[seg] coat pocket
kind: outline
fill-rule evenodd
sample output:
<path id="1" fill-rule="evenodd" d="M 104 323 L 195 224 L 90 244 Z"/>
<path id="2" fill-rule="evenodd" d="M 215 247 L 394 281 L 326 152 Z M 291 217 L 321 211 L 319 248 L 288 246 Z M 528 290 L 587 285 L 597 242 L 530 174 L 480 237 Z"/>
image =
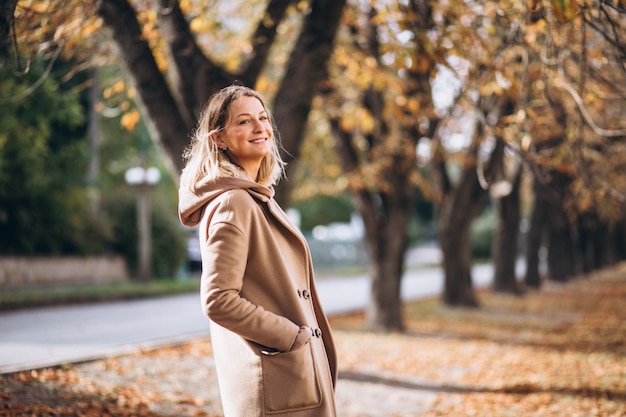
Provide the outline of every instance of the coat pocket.
<path id="1" fill-rule="evenodd" d="M 314 408 L 322 402 L 313 356 L 311 343 L 307 343 L 300 348 L 293 351 L 270 356 L 262 355 L 263 379 L 263 389 L 266 414 L 274 414 L 301 409 Z"/>

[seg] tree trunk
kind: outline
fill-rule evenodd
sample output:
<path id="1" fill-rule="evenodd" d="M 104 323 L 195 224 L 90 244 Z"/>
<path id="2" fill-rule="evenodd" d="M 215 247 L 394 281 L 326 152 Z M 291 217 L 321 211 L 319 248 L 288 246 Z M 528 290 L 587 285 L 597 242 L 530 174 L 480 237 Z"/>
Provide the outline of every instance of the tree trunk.
<path id="1" fill-rule="evenodd" d="M 547 205 L 539 190 L 539 186 L 536 179 L 533 186 L 535 197 L 534 204 L 527 235 L 526 258 L 526 271 L 524 283 L 526 287 L 538 289 L 541 284 L 540 269 L 540 260 L 539 256 L 544 234 L 546 219 L 546 213 Z"/>
<path id="2" fill-rule="evenodd" d="M 494 282 L 493 289 L 497 292 L 519 294 L 520 290 L 517 284 L 516 267 L 518 252 L 518 246 L 520 215 L 520 190 L 522 171 L 520 167 L 513 180 L 511 193 L 509 195 L 496 199 L 497 221 L 492 248 L 492 255 L 494 266 Z"/>
<path id="3" fill-rule="evenodd" d="M 372 116 L 375 121 L 374 129 L 364 132 L 343 130 L 339 116 L 331 117 L 330 124 L 343 170 L 348 176 L 359 177 L 376 166 L 376 174 L 364 181 L 354 181 L 349 185 L 355 208 L 361 215 L 363 219 L 369 256 L 371 285 L 370 300 L 366 313 L 366 322 L 369 329 L 376 331 L 404 331 L 401 292 L 401 281 L 404 269 L 404 259 L 407 247 L 407 232 L 415 201 L 415 186 L 410 178 L 417 168 L 415 149 L 419 137 L 416 127 L 416 118 L 408 116 L 403 120 L 387 115 L 395 113 L 389 111 L 386 104 L 389 99 L 387 91 L 372 83 L 362 95 L 362 105 Z M 432 97 L 429 81 L 430 72 L 416 73 L 409 71 L 409 76 L 404 80 L 404 93 L 410 97 L 419 97 L 424 103 L 423 109 L 432 108 Z M 382 68 L 380 48 L 375 21 L 377 10 L 372 6 L 363 31 L 367 42 L 354 44 L 363 46 L 365 55 L 374 58 Z M 344 101 L 334 92 L 333 85 L 329 82 L 325 94 L 332 97 L 332 103 Z M 364 152 L 353 138 L 358 135 L 362 135 L 368 150 Z M 428 13 L 424 11 L 423 24 L 429 24 Z"/>
<path id="4" fill-rule="evenodd" d="M 414 205 L 414 189 L 409 182 L 409 171 L 415 166 L 414 161 L 403 160 L 408 154 L 402 154 L 384 175 L 390 187 L 386 193 L 367 189 L 351 189 L 355 209 L 361 214 L 364 224 L 369 257 L 371 286 L 370 299 L 366 313 L 366 322 L 369 329 L 377 331 L 400 331 L 404 329 L 400 288 L 404 267 L 404 259 L 407 243 L 406 232 Z M 358 169 L 358 158 L 352 144 L 352 134 L 342 130 L 338 119 L 331 119 L 330 124 L 337 145 L 337 149 L 344 171 L 350 173 Z"/>
<path id="5" fill-rule="evenodd" d="M 397 206 L 389 212 L 387 221 L 377 225 L 379 234 L 371 230 L 367 231 L 367 241 L 370 258 L 370 271 L 371 287 L 370 300 L 366 313 L 366 324 L 368 329 L 376 331 L 383 331 L 404 330 L 404 322 L 401 297 L 401 281 L 404 269 L 404 258 L 407 243 L 406 234 L 398 231 L 407 230 L 412 204 L 407 204 L 403 206 Z"/>
<path id="6" fill-rule="evenodd" d="M 141 29 L 134 10 L 127 0 L 100 0 L 97 9 L 106 26 L 111 29 L 111 33 L 127 73 L 138 92 L 137 100 L 146 118 L 146 123 L 151 136 L 162 148 L 169 157 L 169 168 L 172 173 L 177 175 L 183 165 L 182 154 L 188 140 L 188 134 L 194 126 L 185 121 L 170 90 L 165 78 L 159 69 L 149 46 L 143 37 Z"/>
<path id="7" fill-rule="evenodd" d="M 443 184 L 442 189 L 446 189 L 448 183 L 447 190 L 442 196 L 437 212 L 438 236 L 443 256 L 443 268 L 445 273 L 443 300 L 445 304 L 453 306 L 479 306 L 473 287 L 471 275 L 471 258 L 470 231 L 473 220 L 479 215 L 488 199 L 488 192 L 481 187 L 475 165 L 470 163 L 462 172 L 459 182 L 453 187 L 449 181 L 445 172 L 445 161 L 440 160 L 437 169 L 438 181 Z M 475 146 L 473 152 L 477 152 Z"/>
<path id="8" fill-rule="evenodd" d="M 611 256 L 609 248 L 610 234 L 609 227 L 605 222 L 601 222 L 596 229 L 593 235 L 592 270 L 597 270 L 611 264 Z"/>
<path id="9" fill-rule="evenodd" d="M 583 216 L 578 219 L 577 240 L 578 245 L 577 248 L 580 253 L 580 266 L 583 274 L 587 274 L 593 270 L 593 253 L 594 249 L 593 244 L 593 232 L 590 223 L 592 220 L 587 216 Z"/>
<path id="10" fill-rule="evenodd" d="M 613 223 L 610 228 L 610 236 L 609 247 L 612 253 L 612 263 L 617 263 L 626 260 L 626 220 L 623 219 Z"/>
<path id="11" fill-rule="evenodd" d="M 444 287 L 443 300 L 445 304 L 453 306 L 477 307 L 479 303 L 474 291 L 471 274 L 471 265 L 470 229 L 473 218 L 466 217 L 460 210 L 455 210 L 447 219 L 439 218 L 439 242 L 443 255 Z"/>
<path id="12" fill-rule="evenodd" d="M 575 244 L 572 236 L 570 224 L 564 217 L 564 213 L 558 207 L 553 207 L 550 212 L 551 216 L 551 220 L 548 224 L 548 279 L 559 282 L 566 282 L 576 274 L 576 252 L 574 248 Z"/>
<path id="13" fill-rule="evenodd" d="M 14 16 L 15 10 L 18 0 L 3 0 L 0 5 L 0 62 L 7 61 L 10 54 L 11 39 L 13 22 L 14 22 Z M 15 51 L 15 55 L 19 52 Z"/>
<path id="14" fill-rule="evenodd" d="M 587 214 L 581 216 L 578 220 L 578 248 L 580 252 L 581 268 L 583 273 L 588 273 L 601 268 L 611 263 L 614 256 L 610 242 L 610 226 L 602 221 L 596 214 Z"/>
<path id="15" fill-rule="evenodd" d="M 284 160 L 289 163 L 287 170 L 287 179 L 282 181 L 277 190 L 276 199 L 287 206 L 293 185 L 289 180 L 290 174 L 294 172 L 296 164 L 300 154 L 300 144 L 304 136 L 304 132 L 313 99 L 317 93 L 320 82 L 326 78 L 327 72 L 327 63 L 333 51 L 334 38 L 340 23 L 342 11 L 346 0 L 314 0 L 299 37 L 289 59 L 284 77 L 274 100 L 273 111 L 284 149 L 283 156 Z"/>

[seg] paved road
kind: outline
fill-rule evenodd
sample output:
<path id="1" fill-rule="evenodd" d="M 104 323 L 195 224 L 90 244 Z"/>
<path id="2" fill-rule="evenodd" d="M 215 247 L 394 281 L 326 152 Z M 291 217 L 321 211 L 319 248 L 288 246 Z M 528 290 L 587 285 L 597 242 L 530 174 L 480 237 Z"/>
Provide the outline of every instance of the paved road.
<path id="1" fill-rule="evenodd" d="M 94 359 L 133 352 L 139 349 L 152 348 L 186 342 L 196 338 L 208 336 L 208 322 L 201 312 L 198 294 L 186 294 L 153 299 L 41 308 L 0 314 L 0 373 L 5 373 Z M 317 281 L 321 300 L 328 315 L 357 311 L 366 305 L 369 294 L 369 281 L 366 276 L 342 278 L 325 278 Z M 407 301 L 441 294 L 443 287 L 443 273 L 438 267 L 407 272 L 402 283 L 402 298 Z M 489 285 L 492 275 L 491 265 L 478 265 L 472 271 L 475 286 Z"/>

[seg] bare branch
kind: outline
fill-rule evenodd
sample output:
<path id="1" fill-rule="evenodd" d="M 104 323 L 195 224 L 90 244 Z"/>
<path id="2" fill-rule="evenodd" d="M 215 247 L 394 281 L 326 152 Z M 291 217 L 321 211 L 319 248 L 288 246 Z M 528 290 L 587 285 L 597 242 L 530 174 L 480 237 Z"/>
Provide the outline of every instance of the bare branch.
<path id="1" fill-rule="evenodd" d="M 50 74 L 54 65 L 54 64 L 60 55 L 63 49 L 63 44 L 61 43 L 54 52 L 50 60 L 49 61 L 45 71 L 37 81 L 23 91 L 13 96 L 1 99 L 0 100 L 0 105 L 5 105 L 9 104 L 14 103 L 26 97 L 32 93 L 43 84 Z"/>
<path id="2" fill-rule="evenodd" d="M 127 0 L 99 0 L 96 5 L 98 13 L 102 18 L 105 24 L 111 31 L 112 36 L 117 46 L 122 62 L 127 67 L 127 74 L 139 93 L 137 103 L 146 116 L 145 121 L 153 139 L 166 150 L 169 157 L 168 169 L 176 176 L 183 165 L 182 154 L 187 141 L 187 135 L 193 126 L 188 125 L 168 87 L 165 77 L 161 73 L 156 63 L 150 47 L 141 35 L 141 29 L 134 10 Z"/>
<path id="3" fill-rule="evenodd" d="M 600 136 L 607 137 L 613 137 L 626 136 L 626 129 L 613 130 L 609 130 L 599 127 L 587 110 L 585 104 L 580 96 L 576 91 L 565 79 L 562 63 L 558 66 L 558 73 L 559 77 L 556 79 L 555 86 L 560 87 L 570 94 L 570 95 L 574 100 L 582 116 L 593 131 Z"/>
<path id="4" fill-rule="evenodd" d="M 269 53 L 277 34 L 277 28 L 282 21 L 290 4 L 294 3 L 294 0 L 271 0 L 268 4 L 262 17 L 259 22 L 251 41 L 252 47 L 252 52 L 245 60 L 239 72 L 240 77 L 246 83 L 253 85 L 268 58 Z"/>
<path id="5" fill-rule="evenodd" d="M 11 42 L 9 38 L 12 32 L 15 40 L 14 21 L 14 15 L 17 3 L 17 0 L 3 0 L 0 5 L 0 58 L 8 55 L 9 46 Z"/>

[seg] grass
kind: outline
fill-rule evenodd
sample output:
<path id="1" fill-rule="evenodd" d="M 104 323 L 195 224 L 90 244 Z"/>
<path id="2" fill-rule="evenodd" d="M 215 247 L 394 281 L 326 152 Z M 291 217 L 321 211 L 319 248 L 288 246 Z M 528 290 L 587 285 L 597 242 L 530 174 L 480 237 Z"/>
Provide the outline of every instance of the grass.
<path id="1" fill-rule="evenodd" d="M 127 282 L 103 284 L 90 284 L 53 288 L 6 290 L 0 292 L 0 311 L 6 311 L 45 306 L 74 304 L 147 298 L 199 291 L 199 277 L 191 277 L 185 280 L 179 280 L 172 278 L 155 279 L 148 282 L 131 281 Z M 365 274 L 367 270 L 362 266 L 348 266 L 316 269 L 316 275 L 320 278 L 335 276 L 357 276 Z"/>
<path id="2" fill-rule="evenodd" d="M 71 304 L 108 301 L 154 297 L 191 292 L 198 291 L 199 285 L 198 279 L 179 280 L 171 279 L 158 279 L 148 282 L 138 282 L 134 281 L 118 283 L 84 285 L 54 288 L 12 290 L 5 290 L 0 293 L 0 310 L 14 310 L 26 308 L 66 304 Z"/>

